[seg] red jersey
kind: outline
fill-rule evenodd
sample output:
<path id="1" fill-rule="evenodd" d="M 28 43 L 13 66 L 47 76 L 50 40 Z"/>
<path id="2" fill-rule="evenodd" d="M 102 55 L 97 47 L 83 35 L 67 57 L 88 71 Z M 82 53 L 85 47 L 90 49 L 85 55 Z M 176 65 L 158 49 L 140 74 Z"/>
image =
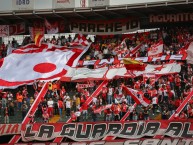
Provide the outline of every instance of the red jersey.
<path id="1" fill-rule="evenodd" d="M 107 87 L 103 87 L 101 91 L 103 93 L 101 94 L 106 94 L 108 90 L 107 91 Z"/>
<path id="2" fill-rule="evenodd" d="M 175 80 L 176 86 L 180 86 L 181 84 L 181 80 L 178 76 Z"/>
<path id="3" fill-rule="evenodd" d="M 73 114 L 72 112 L 71 117 L 72 121 L 76 121 L 77 119 L 77 117 L 74 112 Z"/>
<path id="4" fill-rule="evenodd" d="M 128 106 L 126 104 L 122 104 L 122 112 L 127 112 L 127 110 Z"/>
<path id="5" fill-rule="evenodd" d="M 120 113 L 120 109 L 118 105 L 115 105 L 114 111 L 113 111 L 115 115 L 118 115 Z"/>
<path id="6" fill-rule="evenodd" d="M 88 105 L 84 103 L 82 106 L 82 110 L 88 110 Z"/>
<path id="7" fill-rule="evenodd" d="M 158 92 L 156 89 L 153 89 L 151 92 L 151 97 L 153 97 L 157 96 Z"/>
<path id="8" fill-rule="evenodd" d="M 7 98 L 7 92 L 4 92 L 2 98 Z"/>
<path id="9" fill-rule="evenodd" d="M 138 82 L 135 82 L 134 87 L 134 89 L 138 89 L 136 90 L 140 89 L 140 82 L 136 81 Z"/>
<path id="10" fill-rule="evenodd" d="M 58 108 L 63 108 L 63 102 L 60 100 L 58 100 Z"/>
<path id="11" fill-rule="evenodd" d="M 174 77 L 171 75 L 168 76 L 168 81 L 170 82 L 174 82 Z"/>

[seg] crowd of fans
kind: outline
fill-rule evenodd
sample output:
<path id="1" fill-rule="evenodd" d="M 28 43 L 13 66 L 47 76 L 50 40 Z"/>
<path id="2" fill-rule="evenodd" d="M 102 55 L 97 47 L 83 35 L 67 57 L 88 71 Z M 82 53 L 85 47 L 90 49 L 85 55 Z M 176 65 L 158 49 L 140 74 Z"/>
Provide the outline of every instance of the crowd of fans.
<path id="1" fill-rule="evenodd" d="M 103 87 L 100 91 L 99 96 L 94 96 L 91 104 L 87 105 L 85 102 L 102 81 L 93 81 L 94 86 L 87 88 L 79 88 L 77 83 L 55 81 L 48 83 L 48 91 L 46 95 L 39 104 L 34 118 L 42 118 L 42 122 L 48 122 L 55 115 L 60 115 L 60 121 L 65 121 L 71 117 L 73 122 L 86 121 L 90 118 L 94 121 L 100 120 L 109 121 L 113 120 L 118 121 L 129 111 L 131 112 L 127 119 L 128 120 L 138 120 L 161 119 L 168 119 L 176 110 L 192 90 L 193 80 L 193 74 L 192 65 L 186 63 L 186 61 L 180 61 L 181 65 L 181 72 L 178 74 L 165 75 L 156 77 L 156 81 L 152 83 L 151 78 L 144 82 L 143 77 L 119 79 L 109 81 L 108 85 Z M 124 35 L 108 36 L 96 36 L 88 52 L 81 58 L 84 60 L 109 58 L 114 57 L 123 57 L 136 46 L 141 43 L 143 44 L 139 51 L 134 56 L 147 56 L 149 46 L 156 43 L 162 39 L 164 43 L 164 47 L 163 54 L 178 54 L 180 49 L 192 40 L 192 28 L 176 27 L 177 28 L 167 29 L 166 28 L 154 31 Z M 9 123 L 9 116 L 14 116 L 16 111 L 21 113 L 23 118 L 26 116 L 27 112 L 37 96 L 43 85 L 43 82 L 35 82 L 30 91 L 27 86 L 17 89 L 16 94 L 9 90 L 2 90 L 1 95 L 1 103 L 2 107 L 1 112 L 3 112 L 4 120 L 5 123 Z M 151 100 L 151 104 L 147 107 L 140 105 L 133 107 L 134 101 L 121 87 L 123 84 L 126 86 L 142 92 L 147 99 Z M 193 99 L 191 99 L 180 114 L 175 113 L 175 119 L 187 119 L 193 117 Z M 68 43 L 73 41 L 70 35 L 67 39 L 63 36 L 59 38 L 52 37 L 54 39 L 44 41 L 59 45 L 68 45 Z M 18 43 L 14 40 L 5 46 L 4 42 L 1 46 L 1 56 L 5 57 L 10 46 L 18 48 Z M 110 104 L 111 107 L 99 113 L 95 113 L 95 110 L 102 106 Z M 125 51 L 118 47 L 124 38 L 127 46 Z M 83 112 L 78 112 L 81 106 Z M 24 43 L 30 42 L 27 38 Z M 84 83 L 92 83 L 90 82 L 81 82 Z M 161 62 L 155 62 L 160 64 Z M 117 53 L 121 51 L 122 53 Z"/>

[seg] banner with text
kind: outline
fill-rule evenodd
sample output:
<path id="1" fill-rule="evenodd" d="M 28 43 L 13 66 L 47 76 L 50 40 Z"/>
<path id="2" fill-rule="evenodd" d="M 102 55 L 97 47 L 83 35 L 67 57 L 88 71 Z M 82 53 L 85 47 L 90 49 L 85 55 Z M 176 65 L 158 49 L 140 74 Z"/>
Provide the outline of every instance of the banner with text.
<path id="1" fill-rule="evenodd" d="M 22 141 L 32 141 L 36 140 L 41 141 L 48 141 L 53 139 L 57 137 L 65 137 L 71 139 L 75 141 L 97 141 L 102 139 L 107 136 L 112 136 L 124 139 L 140 139 L 146 137 L 154 137 L 154 139 L 160 139 L 161 137 L 178 138 L 184 138 L 184 139 L 193 137 L 193 122 L 190 120 L 178 120 L 178 122 L 166 120 L 159 120 L 161 121 L 155 120 L 157 121 L 145 121 L 133 122 L 129 121 L 121 122 L 89 122 L 83 123 L 85 122 L 73 123 L 58 123 L 48 124 L 36 123 L 32 125 L 27 126 L 23 125 L 21 131 Z"/>
<path id="2" fill-rule="evenodd" d="M 109 35 L 122 34 L 122 33 L 135 31 L 139 29 L 140 29 L 140 23 L 138 19 L 135 19 L 130 18 L 126 19 L 119 19 L 104 21 L 106 20 L 102 21 L 98 20 L 94 21 L 90 20 L 91 21 L 83 20 L 72 20 L 70 24 L 70 28 L 71 32 L 76 33 L 84 34 L 101 35 Z"/>
<path id="3" fill-rule="evenodd" d="M 152 23 L 165 23 L 180 22 L 186 22 L 193 21 L 193 13 L 177 13 L 173 14 L 163 14 L 155 15 L 153 14 L 149 16 L 149 22 Z"/>
<path id="4" fill-rule="evenodd" d="M 74 8 L 75 6 L 75 0 L 53 0 L 53 7 L 56 8 Z"/>
<path id="5" fill-rule="evenodd" d="M 170 138 L 156 139 L 150 138 L 152 139 L 136 139 L 118 140 L 107 141 L 105 140 L 97 141 L 79 142 L 67 142 L 67 141 L 59 143 L 48 142 L 34 143 L 18 143 L 14 144 L 14 145 L 192 145 L 193 139 L 174 139 Z M 7 144 L 1 144 L 4 145 L 13 145 L 13 144 L 9 143 L 5 143 Z"/>
<path id="6" fill-rule="evenodd" d="M 12 4 L 13 10 L 33 10 L 34 8 L 34 0 L 12 0 Z"/>
<path id="7" fill-rule="evenodd" d="M 9 35 L 11 36 L 12 35 L 16 35 L 20 34 L 25 33 L 26 29 L 25 28 L 25 23 L 19 23 L 17 24 L 9 25 Z"/>
<path id="8" fill-rule="evenodd" d="M 89 7 L 95 7 L 104 6 L 108 6 L 109 4 L 109 0 L 89 0 Z"/>

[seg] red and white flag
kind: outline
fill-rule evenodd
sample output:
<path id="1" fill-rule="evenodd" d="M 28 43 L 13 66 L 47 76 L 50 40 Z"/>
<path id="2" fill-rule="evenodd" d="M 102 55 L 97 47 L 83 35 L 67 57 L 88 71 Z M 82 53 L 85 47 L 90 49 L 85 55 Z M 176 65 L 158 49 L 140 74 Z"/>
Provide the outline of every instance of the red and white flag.
<path id="1" fill-rule="evenodd" d="M 99 113 L 99 114 L 103 111 L 107 109 L 111 108 L 112 104 L 107 104 L 109 105 L 102 106 L 98 108 L 95 110 L 94 109 L 94 113 Z"/>
<path id="2" fill-rule="evenodd" d="M 53 23 L 48 22 L 47 18 L 46 20 L 45 18 L 45 25 L 47 32 L 47 34 L 55 34 L 59 32 L 59 29 L 58 22 L 56 21 Z"/>
<path id="3" fill-rule="evenodd" d="M 137 104 L 141 104 L 146 107 L 151 103 L 151 101 L 144 97 L 143 92 L 138 91 L 130 88 L 127 88 L 127 87 L 123 85 L 122 87 L 124 91 L 125 90 L 126 91 L 128 95 L 130 95 Z"/>
<path id="4" fill-rule="evenodd" d="M 16 87 L 23 84 L 27 84 L 32 83 L 36 80 L 42 80 L 47 81 L 61 78 L 63 76 L 68 72 L 69 68 L 74 67 L 77 65 L 78 61 L 83 54 L 84 53 L 88 50 L 89 46 L 83 46 L 75 47 L 70 49 L 66 47 L 59 47 L 55 45 L 51 44 L 44 44 L 40 46 L 42 47 L 37 48 L 34 44 L 30 44 L 26 46 L 25 47 L 15 51 L 11 54 L 4 58 L 0 60 L 0 88 L 3 88 Z"/>
<path id="5" fill-rule="evenodd" d="M 192 42 L 188 44 L 187 45 L 187 52 L 186 50 L 187 54 L 187 62 L 191 64 L 193 64 L 193 42 Z"/>
<path id="6" fill-rule="evenodd" d="M 38 35 L 44 35 L 45 33 L 45 28 L 43 27 L 38 27 L 40 28 L 36 27 L 29 27 L 29 31 L 30 35 L 32 41 L 35 41 L 35 37 Z"/>
<path id="7" fill-rule="evenodd" d="M 78 45 L 76 44 L 85 46 L 89 45 L 89 43 L 84 35 L 80 34 L 78 34 L 74 41 L 70 44 L 73 46 L 74 45 Z"/>
<path id="8" fill-rule="evenodd" d="M 151 45 L 151 46 L 148 51 L 148 56 L 161 56 L 163 53 L 163 41 L 159 41 L 158 43 Z"/>
<path id="9" fill-rule="evenodd" d="M 149 82 L 151 86 L 154 86 L 155 84 L 155 80 L 156 78 L 155 73 L 143 73 L 143 81 L 146 85 L 146 83 L 149 78 Z"/>

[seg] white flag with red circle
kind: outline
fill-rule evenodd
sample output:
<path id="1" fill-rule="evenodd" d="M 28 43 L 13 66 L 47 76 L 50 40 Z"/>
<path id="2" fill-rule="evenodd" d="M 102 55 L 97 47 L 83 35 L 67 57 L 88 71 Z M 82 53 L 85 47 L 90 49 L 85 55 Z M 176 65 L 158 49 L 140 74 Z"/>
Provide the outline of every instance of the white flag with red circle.
<path id="1" fill-rule="evenodd" d="M 3 59 L 0 60 L 0 88 L 4 88 L 15 87 L 24 84 L 33 83 L 35 79 L 36 80 L 40 80 L 47 81 L 57 79 L 65 75 L 70 67 L 74 67 L 77 65 L 78 61 L 83 54 L 85 52 L 88 50 L 89 46 L 84 46 L 72 47 L 70 50 L 66 47 L 61 47 L 51 44 L 44 44 L 39 48 L 33 44 L 29 44 L 29 45 L 14 51 L 14 52 Z"/>

